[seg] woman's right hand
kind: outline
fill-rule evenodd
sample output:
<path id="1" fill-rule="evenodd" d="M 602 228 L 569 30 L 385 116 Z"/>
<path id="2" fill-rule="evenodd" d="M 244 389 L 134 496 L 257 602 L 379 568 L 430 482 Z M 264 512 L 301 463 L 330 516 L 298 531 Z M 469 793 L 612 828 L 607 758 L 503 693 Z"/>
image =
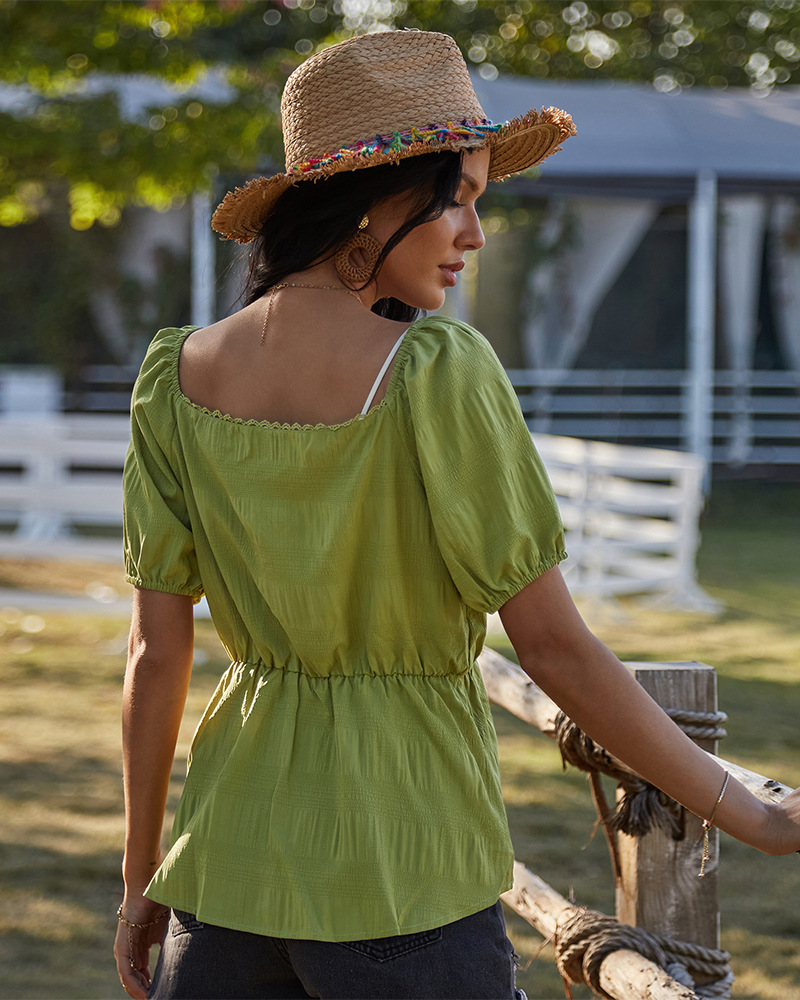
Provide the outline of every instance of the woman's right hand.
<path id="1" fill-rule="evenodd" d="M 135 1000 L 145 1000 L 151 982 L 150 959 L 150 950 L 153 945 L 162 943 L 167 927 L 169 912 L 162 904 L 153 902 L 140 894 L 126 892 L 119 914 L 120 918 L 114 946 L 117 968 L 124 990 Z M 140 927 L 133 927 L 128 924 L 147 925 Z"/>
<path id="2" fill-rule="evenodd" d="M 135 588 L 132 624 L 123 698 L 123 761 L 126 815 L 125 857 L 122 872 L 126 888 L 120 916 L 132 924 L 147 924 L 147 927 L 131 927 L 120 921 L 114 948 L 121 982 L 131 997 L 144 1000 L 150 981 L 149 949 L 163 940 L 168 909 L 142 895 L 159 866 L 161 834 L 173 757 L 191 671 L 193 646 L 192 598 Z"/>

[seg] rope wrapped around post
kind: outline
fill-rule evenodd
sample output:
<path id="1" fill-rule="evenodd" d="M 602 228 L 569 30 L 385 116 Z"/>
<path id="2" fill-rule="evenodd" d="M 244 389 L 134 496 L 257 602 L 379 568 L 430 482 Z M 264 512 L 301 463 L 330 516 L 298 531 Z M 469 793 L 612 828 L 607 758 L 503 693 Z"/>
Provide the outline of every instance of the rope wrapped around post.
<path id="1" fill-rule="evenodd" d="M 729 997 L 733 976 L 729 964 L 730 956 L 727 952 L 708 948 L 655 934 L 620 923 L 614 918 L 587 908 L 577 908 L 559 921 L 554 943 L 557 966 L 570 996 L 568 984 L 586 983 L 599 996 L 614 1000 L 613 996 L 604 989 L 601 982 L 601 968 L 604 960 L 612 952 L 625 949 L 636 952 L 660 966 L 673 978 L 690 989 L 700 998 Z M 713 977 L 713 982 L 696 985 L 691 973 Z"/>
<path id="2" fill-rule="evenodd" d="M 637 837 L 643 836 L 655 827 L 660 827 L 678 840 L 683 834 L 682 807 L 651 784 L 625 770 L 618 768 L 608 753 L 600 747 L 563 713 L 559 711 L 555 720 L 555 735 L 565 768 L 567 763 L 591 774 L 600 772 L 614 778 L 622 788 L 624 793 L 613 810 L 608 810 L 603 819 L 609 828 Z M 728 718 L 724 712 L 694 712 L 671 708 L 667 713 L 692 739 L 721 739 L 727 734 L 720 724 Z"/>
<path id="3" fill-rule="evenodd" d="M 709 712 L 692 711 L 680 709 L 668 708 L 664 710 L 675 723 L 693 740 L 719 740 L 727 737 L 727 731 L 723 728 L 723 724 L 728 718 L 727 713 L 721 711 Z"/>

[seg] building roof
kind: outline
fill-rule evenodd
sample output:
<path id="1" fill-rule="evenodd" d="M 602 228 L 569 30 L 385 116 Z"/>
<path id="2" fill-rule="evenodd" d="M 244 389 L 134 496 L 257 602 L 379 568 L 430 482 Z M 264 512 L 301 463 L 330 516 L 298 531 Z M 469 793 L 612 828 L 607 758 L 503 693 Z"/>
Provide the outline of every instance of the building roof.
<path id="1" fill-rule="evenodd" d="M 800 195 L 800 87 L 779 87 L 766 97 L 755 96 L 748 88 L 731 88 L 721 91 L 698 87 L 679 93 L 659 93 L 649 85 L 616 81 L 550 81 L 505 77 L 492 81 L 475 78 L 475 89 L 491 120 L 508 120 L 532 107 L 555 106 L 571 113 L 579 134 L 565 143 L 562 151 L 545 161 L 535 185 L 542 195 L 562 191 L 625 194 L 656 197 L 689 196 L 697 176 L 706 170 L 717 175 L 721 191 L 776 191 Z"/>

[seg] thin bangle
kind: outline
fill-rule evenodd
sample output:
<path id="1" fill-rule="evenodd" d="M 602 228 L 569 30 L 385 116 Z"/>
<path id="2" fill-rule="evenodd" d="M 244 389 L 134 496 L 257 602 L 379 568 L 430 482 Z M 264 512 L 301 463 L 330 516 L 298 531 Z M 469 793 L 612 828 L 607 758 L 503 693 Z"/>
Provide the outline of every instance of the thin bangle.
<path id="1" fill-rule="evenodd" d="M 726 772 L 724 780 L 719 794 L 712 810 L 710 817 L 702 822 L 702 830 L 703 848 L 700 871 L 698 877 L 705 878 L 705 868 L 706 864 L 709 859 L 709 831 L 712 829 L 717 810 L 721 802 L 726 790 L 730 776 L 730 772 Z"/>

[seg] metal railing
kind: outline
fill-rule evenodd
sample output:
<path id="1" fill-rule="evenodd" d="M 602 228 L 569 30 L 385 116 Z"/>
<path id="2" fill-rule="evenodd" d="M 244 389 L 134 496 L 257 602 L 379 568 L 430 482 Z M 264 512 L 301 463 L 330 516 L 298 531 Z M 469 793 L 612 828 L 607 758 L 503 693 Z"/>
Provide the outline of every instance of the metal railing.
<path id="1" fill-rule="evenodd" d="M 681 370 L 523 370 L 508 371 L 531 431 L 617 443 L 689 450 L 689 373 Z M 720 369 L 714 377 L 712 461 L 717 464 L 741 465 L 766 464 L 800 464 L 800 372 L 753 371 L 744 375 Z"/>

